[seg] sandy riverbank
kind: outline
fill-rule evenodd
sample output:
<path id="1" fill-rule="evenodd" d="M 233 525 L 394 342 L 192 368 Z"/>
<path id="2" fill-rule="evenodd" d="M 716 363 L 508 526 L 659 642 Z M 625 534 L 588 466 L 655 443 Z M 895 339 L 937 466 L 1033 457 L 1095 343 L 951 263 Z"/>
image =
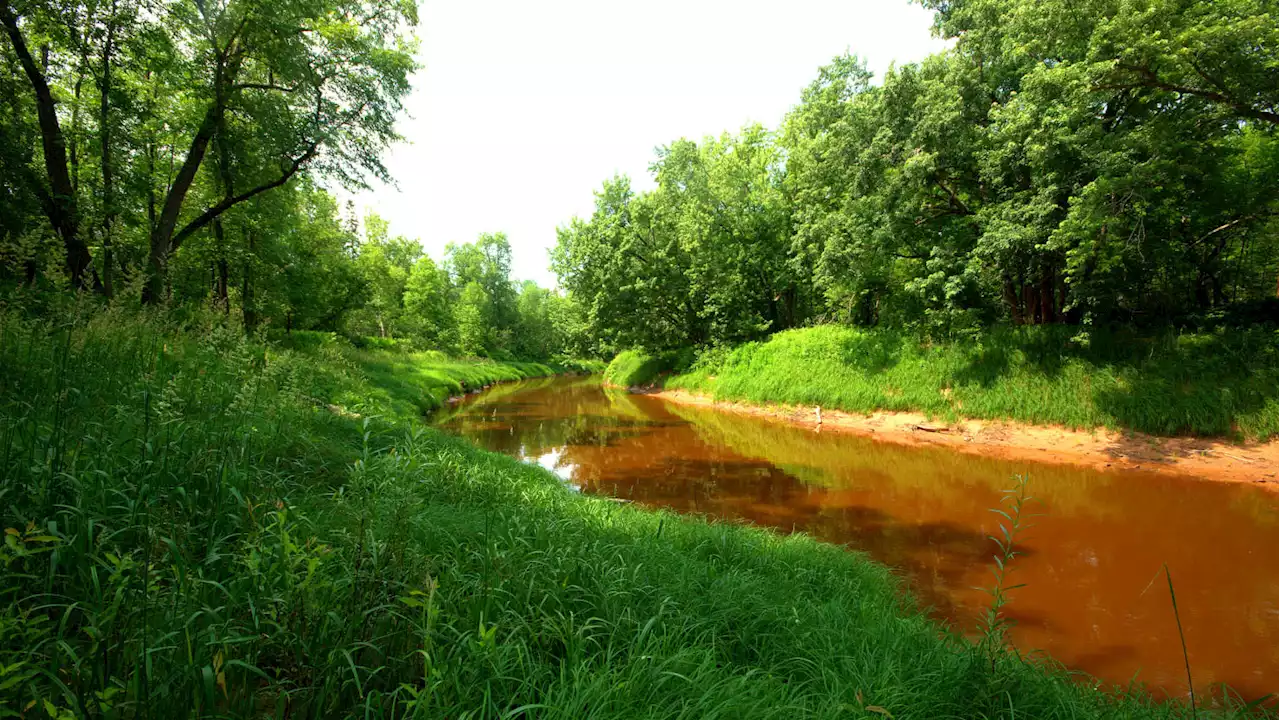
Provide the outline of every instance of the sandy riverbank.
<path id="1" fill-rule="evenodd" d="M 1280 441 L 1238 444 L 1219 439 L 1153 436 L 1134 432 L 1099 428 L 1089 432 L 1061 427 L 1029 425 L 1007 421 L 967 419 L 949 423 L 908 412 L 878 412 L 868 415 L 822 409 L 819 416 L 817 408 L 779 405 L 760 406 L 718 399 L 681 390 L 654 391 L 641 391 L 674 403 L 707 406 L 738 413 L 771 417 L 825 432 L 851 432 L 901 444 L 951 447 L 962 452 L 1024 460 L 1077 465 L 1114 470 L 1144 470 L 1199 477 L 1210 480 L 1256 484 L 1276 493 L 1280 460 Z"/>

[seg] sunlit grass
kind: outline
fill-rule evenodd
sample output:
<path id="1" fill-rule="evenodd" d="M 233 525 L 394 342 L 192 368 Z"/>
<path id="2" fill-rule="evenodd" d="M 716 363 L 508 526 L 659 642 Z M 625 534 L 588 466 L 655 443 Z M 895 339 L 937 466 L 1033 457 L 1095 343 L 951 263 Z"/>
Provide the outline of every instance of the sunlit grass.
<path id="1" fill-rule="evenodd" d="M 699 718 L 888 717 L 1182 717 L 1184 704 L 1154 705 L 1139 696 L 1117 699 L 1002 652 L 991 653 L 940 630 L 907 601 L 891 571 L 857 554 L 800 537 L 652 512 L 570 492 L 551 474 L 400 419 L 381 390 L 412 358 L 353 358 L 344 351 L 288 352 L 248 342 L 216 320 L 186 329 L 111 313 L 67 327 L 0 313 L 0 511 L 6 535 L 0 560 L 0 710 L 32 717 L 671 717 Z"/>
<path id="2" fill-rule="evenodd" d="M 780 333 L 764 342 L 746 344 L 727 353 L 710 354 L 689 372 L 667 379 L 665 387 L 712 393 L 715 397 L 765 403 L 815 405 L 854 412 L 919 411 L 939 417 L 1001 418 L 1079 428 L 1110 427 L 1165 435 L 1188 434 L 1262 439 L 1276 436 L 1279 386 L 1275 331 L 1259 330 L 1146 337 L 1129 333 L 1078 333 L 1079 328 L 1041 327 L 994 329 L 976 339 L 934 345 L 896 332 L 825 326 Z"/>
<path id="3" fill-rule="evenodd" d="M 650 385 L 667 373 L 688 367 L 692 363 L 694 355 L 692 349 L 662 353 L 653 353 L 638 349 L 630 349 L 616 355 L 604 371 L 604 380 L 606 384 L 617 387 L 626 388 Z"/>

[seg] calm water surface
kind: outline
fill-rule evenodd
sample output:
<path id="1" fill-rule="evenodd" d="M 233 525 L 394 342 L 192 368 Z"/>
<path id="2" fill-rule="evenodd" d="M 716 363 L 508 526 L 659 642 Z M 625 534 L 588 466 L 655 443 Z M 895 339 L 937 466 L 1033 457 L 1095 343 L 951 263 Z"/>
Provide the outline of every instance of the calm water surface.
<path id="1" fill-rule="evenodd" d="M 1023 537 L 1009 582 L 1027 584 L 1013 592 L 1008 614 L 1017 621 L 1013 639 L 1024 652 L 1040 652 L 1111 683 L 1125 684 L 1135 678 L 1160 693 L 1186 694 L 1186 674 L 1162 565 L 1169 564 L 1198 692 L 1225 681 L 1248 699 L 1276 691 L 1278 668 L 1277 496 L 1257 488 L 1132 472 L 1103 473 L 1071 467 L 990 459 L 934 448 L 910 448 L 871 440 L 603 389 L 595 378 L 555 378 L 498 386 L 441 413 L 439 425 L 484 447 L 542 464 L 582 492 L 630 499 L 641 504 L 744 520 L 855 547 L 905 573 L 918 599 L 961 630 L 971 630 L 987 596 L 973 587 L 990 585 L 997 516 L 990 512 L 1015 473 L 1030 473 L 1037 516 Z"/>

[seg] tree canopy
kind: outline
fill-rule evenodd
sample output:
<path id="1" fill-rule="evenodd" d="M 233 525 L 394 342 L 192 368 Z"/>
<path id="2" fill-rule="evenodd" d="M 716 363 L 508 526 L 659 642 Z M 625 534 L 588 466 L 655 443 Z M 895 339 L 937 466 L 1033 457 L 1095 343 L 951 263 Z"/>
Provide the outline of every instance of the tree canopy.
<path id="1" fill-rule="evenodd" d="M 1274 3 L 1230 2 L 950 0 L 925 3 L 936 12 L 935 30 L 955 44 L 921 62 L 892 67 L 877 84 L 859 58 L 842 55 L 823 68 L 775 133 L 753 125 L 734 135 L 661 147 L 652 168 L 657 189 L 636 195 L 625 177 L 610 179 L 597 194 L 594 214 L 562 226 L 552 263 L 563 285 L 580 298 L 593 331 L 618 343 L 658 348 L 739 341 L 812 321 L 917 327 L 933 333 L 953 333 L 996 323 L 1177 323 L 1244 311 L 1261 301 L 1274 319 L 1277 269 L 1277 12 Z"/>
<path id="2" fill-rule="evenodd" d="M 1274 317 L 1277 282 L 1278 105 L 1277 10 L 1274 3 L 1147 0 L 924 0 L 949 48 L 919 62 L 894 66 L 877 79 L 855 55 L 840 56 L 821 69 L 777 128 L 756 125 L 698 141 L 679 139 L 659 148 L 650 169 L 656 187 L 636 193 L 627 177 L 608 178 L 596 194 L 595 211 L 560 226 L 551 262 L 563 293 L 514 282 L 510 241 L 500 232 L 449 245 L 443 257 L 428 258 L 416 240 L 395 236 L 375 214 L 361 220 L 328 191 L 388 178 L 381 156 L 398 138 L 395 126 L 414 71 L 416 4 L 411 0 L 0 0 L 0 283 L 57 285 L 149 304 L 203 302 L 241 317 L 246 329 L 335 330 L 358 336 L 409 338 L 421 345 L 480 355 L 600 354 L 631 345 L 658 349 L 743 342 L 798 325 L 826 322 L 915 328 L 931 334 L 967 333 L 994 324 L 1198 324 L 1217 318 Z"/>
<path id="3" fill-rule="evenodd" d="M 208 303 L 227 313 L 238 311 L 246 328 L 341 331 L 353 337 L 406 338 L 418 345 L 467 354 L 545 358 L 564 352 L 571 331 L 577 348 L 586 349 L 576 303 L 557 292 L 516 284 L 511 277 L 511 245 L 502 233 L 483 235 L 473 243 L 454 243 L 439 262 L 425 255 L 419 241 L 395 235 L 376 213 L 359 219 L 353 206 L 342 209 L 327 188 L 361 189 L 371 180 L 390 180 L 381 156 L 393 142 L 415 64 L 417 7 L 413 0 L 158 0 L 142 4 L 120 0 L 0 0 L 0 201 L 0 282 L 69 284 L 73 288 L 151 304 Z"/>
<path id="4" fill-rule="evenodd" d="M 43 242 L 61 243 L 70 283 L 114 294 L 116 277 L 141 280 L 144 302 L 160 302 L 171 294 L 174 268 L 189 241 L 210 236 L 221 264 L 253 257 L 271 215 L 296 207 L 270 195 L 304 174 L 356 187 L 369 178 L 387 179 L 379 154 L 397 137 L 394 126 L 414 68 L 416 4 L 405 0 L 308 0 L 285 3 L 262 0 L 124 2 L 120 0 L 2 0 L 0 18 L 7 40 L 2 57 L 6 108 L 0 128 L 5 147 L 6 193 L 24 217 L 6 233 L 5 243 L 29 248 L 15 253 L 31 278 L 49 256 L 33 250 Z M 225 297 L 227 269 L 220 268 L 219 292 Z M 34 143 L 40 157 L 21 154 Z M 38 213 L 47 219 L 43 227 L 33 221 Z"/>

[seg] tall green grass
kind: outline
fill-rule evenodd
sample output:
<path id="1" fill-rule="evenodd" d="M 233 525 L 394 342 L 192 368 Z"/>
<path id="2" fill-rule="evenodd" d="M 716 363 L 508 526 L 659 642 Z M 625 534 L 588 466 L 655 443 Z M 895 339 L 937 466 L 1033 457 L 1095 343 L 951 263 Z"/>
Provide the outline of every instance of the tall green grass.
<path id="1" fill-rule="evenodd" d="M 694 352 L 690 349 L 660 353 L 653 353 L 638 349 L 630 349 L 619 353 L 608 365 L 604 372 L 604 380 L 607 385 L 625 388 L 644 386 L 653 384 L 666 374 L 688 368 L 694 360 Z"/>
<path id="2" fill-rule="evenodd" d="M 976 339 L 934 344 L 892 331 L 825 326 L 777 333 L 765 342 L 750 343 L 727 352 L 707 353 L 691 371 L 668 379 L 665 386 L 712 394 L 716 397 L 754 402 L 814 405 L 855 412 L 918 411 L 941 417 L 999 418 L 1080 428 L 1109 427 L 1165 435 L 1185 434 L 1263 439 L 1276 436 L 1279 384 L 1275 330 L 1262 329 L 1149 337 L 1123 331 L 1079 333 L 1079 329 L 1054 326 L 994 329 Z"/>
<path id="3" fill-rule="evenodd" d="M 998 649 L 984 649 L 941 630 L 909 603 L 892 572 L 860 555 L 802 537 L 651 512 L 570 492 L 550 473 L 402 420 L 379 386 L 395 368 L 355 362 L 340 350 L 304 354 L 256 344 L 216 322 L 175 329 L 162 320 L 113 314 L 56 323 L 0 313 L 0 597 L 0 716 L 106 718 L 249 717 L 650 718 L 937 717 L 1140 718 L 1189 716 L 1184 704 L 1155 705 L 1138 694 L 1114 697 Z"/>

